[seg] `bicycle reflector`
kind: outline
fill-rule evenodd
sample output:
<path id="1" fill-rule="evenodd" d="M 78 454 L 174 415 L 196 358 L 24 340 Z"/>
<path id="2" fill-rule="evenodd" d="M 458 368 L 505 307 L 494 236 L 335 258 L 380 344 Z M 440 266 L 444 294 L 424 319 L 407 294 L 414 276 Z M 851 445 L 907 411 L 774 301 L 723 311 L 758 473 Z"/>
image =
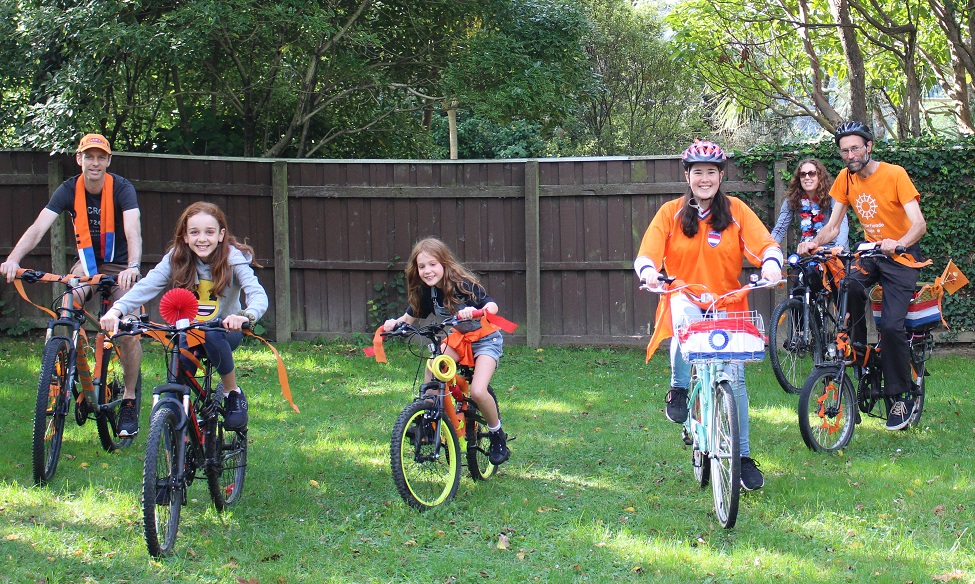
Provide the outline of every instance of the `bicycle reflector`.
<path id="1" fill-rule="evenodd" d="M 166 292 L 160 301 L 159 306 L 160 313 L 167 323 L 174 324 L 179 320 L 184 319 L 195 319 L 198 313 L 199 303 L 195 295 L 187 289 L 179 288 L 175 288 Z"/>
<path id="2" fill-rule="evenodd" d="M 427 367 L 437 379 L 443 382 L 449 381 L 455 377 L 456 373 L 456 362 L 450 356 L 444 355 L 440 355 L 427 361 Z"/>

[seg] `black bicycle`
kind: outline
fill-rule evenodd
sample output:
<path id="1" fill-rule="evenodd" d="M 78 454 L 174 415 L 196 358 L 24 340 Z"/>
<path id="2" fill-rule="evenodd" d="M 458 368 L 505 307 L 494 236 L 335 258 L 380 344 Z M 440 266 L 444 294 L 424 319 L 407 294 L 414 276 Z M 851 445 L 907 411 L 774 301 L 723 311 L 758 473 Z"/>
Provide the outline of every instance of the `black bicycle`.
<path id="1" fill-rule="evenodd" d="M 846 316 L 840 321 L 836 335 L 827 346 L 823 362 L 815 366 L 800 392 L 798 411 L 800 433 L 807 447 L 817 451 L 832 452 L 845 448 L 852 439 L 855 425 L 861 422 L 861 413 L 879 418 L 886 417 L 895 400 L 883 393 L 882 354 L 882 338 L 873 344 L 854 343 L 850 337 L 853 326 L 847 310 L 850 279 L 846 276 L 840 280 L 837 301 L 838 313 Z M 934 339 L 931 331 L 937 323 L 914 327 L 908 319 L 906 332 L 911 352 L 912 385 L 906 397 L 915 404 L 907 427 L 919 423 L 923 410 L 926 390 L 925 377 L 929 375 L 925 365 L 934 350 Z M 849 274 L 856 258 L 878 257 L 884 255 L 878 248 L 870 248 L 855 252 L 842 252 L 834 255 L 844 263 L 844 273 Z M 872 413 L 879 402 L 885 404 L 884 415 Z M 897 253 L 904 253 L 904 249 L 899 247 Z M 913 305 L 919 296 L 916 292 Z"/>
<path id="2" fill-rule="evenodd" d="M 95 420 L 100 443 L 109 452 L 132 445 L 133 438 L 118 435 L 119 412 L 124 390 L 122 369 L 117 347 L 98 327 L 98 320 L 109 308 L 111 295 L 116 283 L 115 277 L 99 274 L 91 276 L 60 275 L 22 268 L 16 273 L 19 280 L 29 283 L 65 283 L 65 290 L 55 296 L 51 310 L 39 307 L 53 317 L 48 322 L 41 362 L 34 419 L 32 452 L 33 476 L 35 484 L 44 484 L 53 478 L 59 461 L 65 422 L 73 402 L 75 422 L 82 427 L 90 418 Z M 100 298 L 97 318 L 88 313 L 79 299 L 90 293 L 89 288 Z M 136 409 L 141 412 L 141 372 L 136 383 Z M 98 331 L 91 340 L 85 325 Z M 22 287 L 18 286 L 21 295 L 32 304 Z"/>
<path id="3" fill-rule="evenodd" d="M 788 259 L 789 270 L 796 280 L 789 297 L 776 306 L 772 313 L 768 333 L 769 355 L 774 374 L 781 387 L 788 393 L 798 394 L 813 368 L 824 361 L 826 348 L 835 337 L 838 327 L 833 275 L 825 266 L 832 256 L 820 252 L 809 256 L 791 255 Z"/>
<path id="4" fill-rule="evenodd" d="M 142 503 L 145 537 L 149 554 L 157 557 L 173 554 L 180 518 L 181 508 L 187 504 L 187 489 L 196 478 L 206 478 L 210 495 L 218 512 L 239 501 L 244 484 L 247 456 L 247 429 L 229 430 L 224 427 L 222 396 L 211 383 L 216 367 L 204 357 L 199 357 L 189 348 L 208 331 L 225 331 L 219 321 L 193 322 L 184 319 L 168 325 L 153 323 L 144 318 L 138 321 L 122 321 L 119 334 L 147 334 L 165 345 L 167 360 L 167 382 L 153 389 L 153 400 L 143 473 Z M 200 366 L 195 374 L 190 374 L 182 363 L 184 359 L 195 360 Z"/>

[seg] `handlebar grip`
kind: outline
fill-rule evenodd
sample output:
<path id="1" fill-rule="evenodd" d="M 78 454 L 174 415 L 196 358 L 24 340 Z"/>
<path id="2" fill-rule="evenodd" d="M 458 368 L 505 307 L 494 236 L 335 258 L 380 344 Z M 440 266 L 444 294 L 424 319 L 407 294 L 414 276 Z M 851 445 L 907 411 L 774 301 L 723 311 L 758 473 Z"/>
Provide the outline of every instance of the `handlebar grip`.
<path id="1" fill-rule="evenodd" d="M 904 246 L 898 246 L 894 249 L 896 253 L 901 254 L 907 253 L 907 248 Z"/>
<path id="2" fill-rule="evenodd" d="M 477 318 L 481 318 L 487 314 L 486 310 L 482 309 L 475 309 L 471 315 L 471 319 Z"/>

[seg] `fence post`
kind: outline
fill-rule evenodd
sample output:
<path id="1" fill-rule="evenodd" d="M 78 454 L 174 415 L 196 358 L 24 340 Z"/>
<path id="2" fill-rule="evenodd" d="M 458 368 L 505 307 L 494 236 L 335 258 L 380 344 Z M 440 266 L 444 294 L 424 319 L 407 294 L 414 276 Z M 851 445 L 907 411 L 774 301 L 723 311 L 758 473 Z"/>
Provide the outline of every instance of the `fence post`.
<path id="1" fill-rule="evenodd" d="M 786 176 L 787 172 L 787 163 L 783 160 L 778 160 L 773 163 L 772 174 L 772 178 L 774 186 L 774 204 L 772 216 L 773 226 L 778 217 L 779 212 L 786 195 L 787 183 L 782 177 Z M 782 250 L 784 258 L 788 257 L 795 247 L 792 235 L 793 231 L 791 227 L 787 230 L 782 246 Z M 786 286 L 774 288 L 772 310 L 788 296 L 788 283 L 786 280 Z M 786 266 L 783 264 L 783 277 L 787 276 Z"/>
<path id="2" fill-rule="evenodd" d="M 289 205 L 288 200 L 288 169 L 286 161 L 277 161 L 272 164 L 272 211 L 274 254 L 275 292 L 275 341 L 286 342 L 292 339 L 291 302 Z"/>
<path id="3" fill-rule="evenodd" d="M 540 240 L 539 217 L 540 208 L 539 203 L 539 162 L 535 160 L 527 160 L 525 170 L 525 242 L 526 264 L 526 341 L 529 348 L 539 348 L 541 339 L 540 320 L 541 305 L 540 296 Z"/>
<path id="4" fill-rule="evenodd" d="M 66 255 L 65 232 L 65 214 L 61 213 L 52 225 L 50 231 L 50 237 L 51 271 L 56 274 L 65 274 L 68 268 Z M 47 166 L 48 194 L 52 193 L 64 181 L 62 160 L 58 157 L 49 161 Z"/>

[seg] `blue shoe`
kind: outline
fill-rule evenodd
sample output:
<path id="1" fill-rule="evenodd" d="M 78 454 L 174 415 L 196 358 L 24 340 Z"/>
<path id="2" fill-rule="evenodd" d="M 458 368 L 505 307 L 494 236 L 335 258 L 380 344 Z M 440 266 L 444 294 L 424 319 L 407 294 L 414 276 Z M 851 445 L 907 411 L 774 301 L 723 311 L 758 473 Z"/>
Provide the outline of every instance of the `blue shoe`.
<path id="1" fill-rule="evenodd" d="M 248 421 L 248 402 L 241 388 L 232 392 L 224 398 L 224 428 L 232 430 L 238 430 L 246 428 Z"/>

